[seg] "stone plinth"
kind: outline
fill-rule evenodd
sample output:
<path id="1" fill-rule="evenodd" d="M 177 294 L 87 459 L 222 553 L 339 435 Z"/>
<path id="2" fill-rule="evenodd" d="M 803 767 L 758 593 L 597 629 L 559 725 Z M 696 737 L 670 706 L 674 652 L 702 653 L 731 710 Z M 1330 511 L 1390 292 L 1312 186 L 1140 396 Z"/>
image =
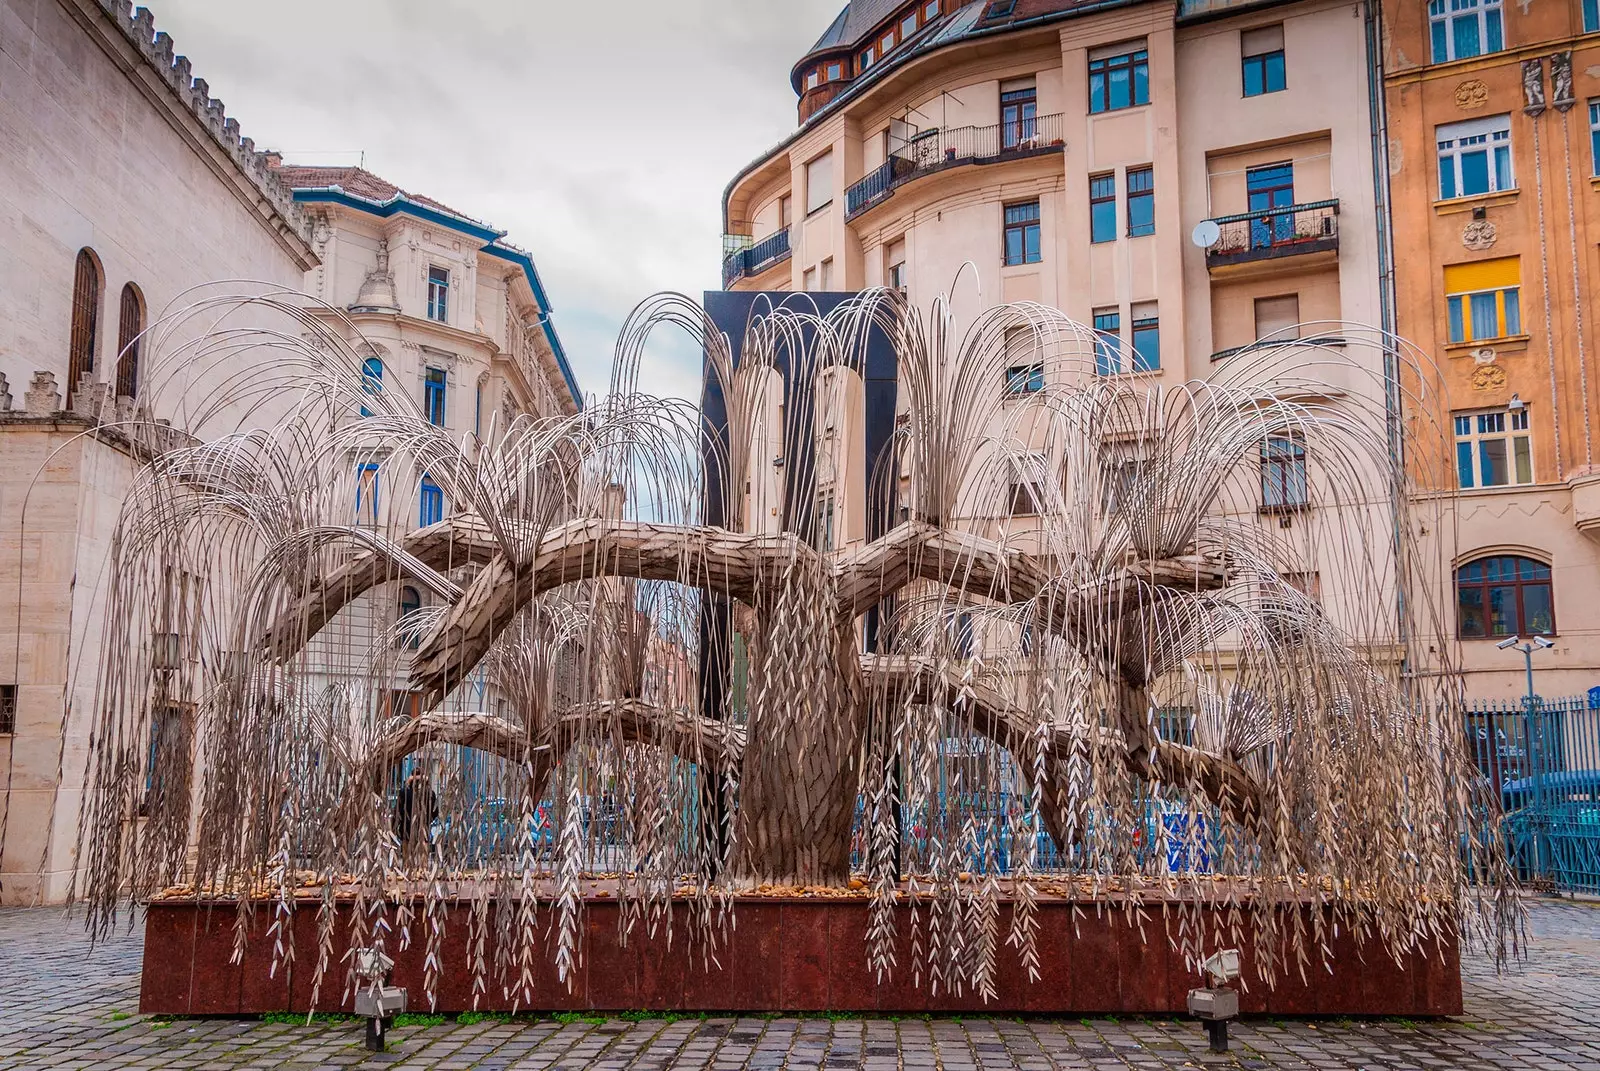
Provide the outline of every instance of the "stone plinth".
<path id="1" fill-rule="evenodd" d="M 1078 904 L 1083 913 L 1074 922 L 1070 900 L 1042 901 L 1039 906 L 1039 981 L 1030 983 L 1013 950 L 1002 946 L 995 999 L 986 1003 L 969 990 L 959 996 L 912 983 L 909 916 L 899 920 L 895 975 L 879 984 L 866 966 L 868 905 L 865 899 L 759 899 L 741 900 L 715 967 L 687 939 L 687 908 L 681 905 L 671 945 L 636 930 L 624 947 L 618 932 L 618 905 L 611 899 L 586 904 L 583 958 L 569 987 L 559 980 L 549 953 L 536 958 L 536 999 L 522 1011 L 842 1011 L 876 1013 L 1184 1014 L 1186 990 L 1201 983 L 1166 938 L 1167 908 L 1147 905 L 1143 936 L 1118 913 Z M 273 945 L 265 906 L 256 914 L 242 964 L 230 964 L 235 913 L 232 903 L 157 902 L 148 909 L 140 1010 L 148 1014 L 244 1014 L 308 1010 L 317 947 L 315 906 L 302 907 L 293 915 L 294 964 L 268 978 Z M 1245 1014 L 1435 1016 L 1461 1013 L 1462 999 L 1458 949 L 1453 937 L 1397 965 L 1377 944 L 1360 946 L 1341 928 L 1330 971 L 1308 965 L 1309 983 L 1294 974 L 1269 991 L 1254 974 L 1247 923 L 1243 944 L 1248 991 L 1241 995 Z M 468 906 L 448 907 L 437 1010 L 454 1013 L 473 1008 L 467 960 Z M 388 950 L 396 960 L 393 982 L 409 989 L 413 1010 L 426 1010 L 423 980 L 425 947 L 419 923 L 405 952 L 392 939 Z M 321 1011 L 349 1010 L 341 1000 L 349 904 L 342 904 L 330 968 L 317 1004 Z M 511 1010 L 491 977 L 480 1010 Z M 555 914 L 542 904 L 538 915 L 546 939 Z M 1010 907 L 1001 905 L 1000 934 L 1008 932 Z"/>

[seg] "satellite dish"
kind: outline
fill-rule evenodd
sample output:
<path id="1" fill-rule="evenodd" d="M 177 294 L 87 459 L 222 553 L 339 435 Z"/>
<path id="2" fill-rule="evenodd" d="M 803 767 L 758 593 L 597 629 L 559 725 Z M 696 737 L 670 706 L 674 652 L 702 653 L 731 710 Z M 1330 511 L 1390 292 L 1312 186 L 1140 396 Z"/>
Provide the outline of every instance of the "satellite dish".
<path id="1" fill-rule="evenodd" d="M 1197 224 L 1192 233 L 1192 243 L 1199 248 L 1205 249 L 1214 245 L 1220 238 L 1220 227 L 1214 220 L 1206 219 Z"/>

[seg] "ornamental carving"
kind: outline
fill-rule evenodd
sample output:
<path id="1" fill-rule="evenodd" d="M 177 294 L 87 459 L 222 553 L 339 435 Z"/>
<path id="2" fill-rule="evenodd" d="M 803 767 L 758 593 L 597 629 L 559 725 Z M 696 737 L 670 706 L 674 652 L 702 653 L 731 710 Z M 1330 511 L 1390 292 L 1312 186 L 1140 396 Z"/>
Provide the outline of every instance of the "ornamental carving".
<path id="1" fill-rule="evenodd" d="M 1546 102 L 1543 73 L 1543 61 L 1539 58 L 1523 60 L 1521 67 L 1525 103 L 1524 112 L 1530 116 L 1537 116 L 1545 110 Z"/>
<path id="2" fill-rule="evenodd" d="M 1455 89 L 1455 102 L 1458 108 L 1465 110 L 1473 110 L 1485 106 L 1488 99 L 1488 88 L 1486 83 L 1478 79 L 1470 79 L 1460 83 Z"/>
<path id="3" fill-rule="evenodd" d="M 1574 105 L 1573 80 L 1570 50 L 1554 53 L 1549 57 L 1551 84 L 1551 104 L 1563 113 Z"/>
<path id="4" fill-rule="evenodd" d="M 1471 375 L 1471 383 L 1474 391 L 1489 391 L 1504 388 L 1508 379 L 1505 370 L 1496 364 L 1483 364 L 1476 366 Z"/>
<path id="5" fill-rule="evenodd" d="M 1462 232 L 1461 239 L 1463 245 L 1466 249 L 1474 251 L 1482 251 L 1490 249 L 1495 243 L 1497 238 L 1497 232 L 1493 223 L 1487 220 L 1473 220 L 1466 224 Z"/>

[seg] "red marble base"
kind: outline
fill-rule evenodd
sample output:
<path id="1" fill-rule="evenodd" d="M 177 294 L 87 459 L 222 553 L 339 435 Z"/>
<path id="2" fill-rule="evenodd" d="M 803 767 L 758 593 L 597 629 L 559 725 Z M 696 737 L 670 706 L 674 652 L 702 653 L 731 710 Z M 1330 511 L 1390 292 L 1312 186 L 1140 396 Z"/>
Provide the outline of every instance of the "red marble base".
<path id="1" fill-rule="evenodd" d="M 716 966 L 707 969 L 680 923 L 670 944 L 635 931 L 624 948 L 618 936 L 616 901 L 592 900 L 585 910 L 586 939 L 571 989 L 560 982 L 550 954 L 537 959 L 534 1011 L 841 1011 L 895 1013 L 1184 1014 L 1186 991 L 1202 982 L 1168 941 L 1166 909 L 1148 904 L 1143 937 L 1117 910 L 1099 913 L 1087 904 L 1075 922 L 1068 901 L 1042 901 L 1039 906 L 1039 981 L 1030 983 L 1012 948 L 1002 946 L 996 998 L 986 1003 L 970 990 L 958 996 L 911 983 L 908 918 L 898 926 L 897 971 L 880 986 L 866 966 L 868 904 L 862 899 L 742 899 Z M 308 1009 L 317 950 L 315 905 L 296 910 L 292 927 L 294 963 L 269 978 L 273 941 L 265 907 L 254 918 L 242 963 L 232 964 L 234 905 L 157 902 L 149 907 L 139 1010 L 147 1014 L 234 1015 Z M 1245 1014 L 1440 1016 L 1462 1012 L 1459 948 L 1452 938 L 1398 965 L 1377 945 L 1358 945 L 1345 931 L 1334 941 L 1332 970 L 1308 964 L 1308 983 L 1294 973 L 1269 991 L 1255 974 L 1246 925 L 1243 1006 Z M 467 958 L 468 908 L 453 904 L 447 913 L 437 1011 L 454 1013 L 473 1007 Z M 425 948 L 418 925 L 408 950 L 389 949 L 396 961 L 392 983 L 408 988 L 414 1008 L 422 1002 Z M 341 1010 L 349 905 L 342 905 L 330 969 L 317 1004 L 321 1011 Z M 492 979 L 479 1009 L 510 1010 Z M 1001 935 L 1009 931 L 1009 907 L 1001 906 Z M 548 927 L 553 912 L 540 909 L 541 924 Z"/>

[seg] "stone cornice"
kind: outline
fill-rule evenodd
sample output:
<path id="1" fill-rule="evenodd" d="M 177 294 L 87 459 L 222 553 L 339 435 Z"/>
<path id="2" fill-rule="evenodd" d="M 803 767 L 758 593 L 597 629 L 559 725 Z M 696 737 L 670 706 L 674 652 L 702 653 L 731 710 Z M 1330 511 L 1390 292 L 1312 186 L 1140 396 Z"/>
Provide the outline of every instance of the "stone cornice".
<path id="1" fill-rule="evenodd" d="M 223 102 L 210 96 L 206 81 L 192 77 L 188 58 L 175 55 L 171 37 L 154 29 L 154 16 L 145 7 L 130 15 L 127 0 L 57 0 L 67 12 L 135 86 L 180 137 L 274 237 L 302 270 L 314 269 L 319 262 L 310 245 L 310 225 L 288 189 L 269 173 L 263 154 L 257 153 L 252 139 L 241 137 L 237 120 L 226 117 Z"/>

